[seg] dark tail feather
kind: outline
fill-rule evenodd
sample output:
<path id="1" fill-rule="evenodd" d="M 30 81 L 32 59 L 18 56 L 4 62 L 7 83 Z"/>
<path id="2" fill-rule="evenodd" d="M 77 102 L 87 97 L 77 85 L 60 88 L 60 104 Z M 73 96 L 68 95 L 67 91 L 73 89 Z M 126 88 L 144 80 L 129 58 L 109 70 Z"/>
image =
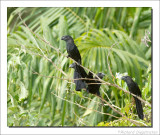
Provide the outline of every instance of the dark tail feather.
<path id="1" fill-rule="evenodd" d="M 76 86 L 76 91 L 81 91 L 81 89 L 86 88 L 86 86 L 85 82 L 84 82 L 81 80 L 76 80 L 76 84 L 75 82 Z"/>
<path id="2" fill-rule="evenodd" d="M 143 110 L 141 102 L 138 98 L 134 97 L 136 103 L 136 107 L 137 113 L 139 117 L 139 118 L 143 120 L 144 116 L 143 114 Z"/>

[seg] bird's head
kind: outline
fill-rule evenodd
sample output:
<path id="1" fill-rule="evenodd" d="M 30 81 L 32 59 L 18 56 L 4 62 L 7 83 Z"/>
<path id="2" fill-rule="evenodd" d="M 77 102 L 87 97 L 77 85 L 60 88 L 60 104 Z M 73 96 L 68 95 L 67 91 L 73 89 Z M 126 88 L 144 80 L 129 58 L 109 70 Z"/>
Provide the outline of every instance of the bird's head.
<path id="1" fill-rule="evenodd" d="M 67 42 L 68 41 L 73 41 L 72 37 L 68 35 L 64 36 L 60 39 L 65 41 Z"/>
<path id="2" fill-rule="evenodd" d="M 121 79 L 125 81 L 130 80 L 132 78 L 129 76 L 122 76 Z"/>
<path id="3" fill-rule="evenodd" d="M 75 68 L 76 67 L 76 63 L 71 63 L 73 64 L 69 65 L 69 68 Z"/>
<path id="4" fill-rule="evenodd" d="M 129 76 L 122 76 L 121 79 L 123 80 L 128 84 L 133 83 L 133 81 L 131 77 Z"/>
<path id="5" fill-rule="evenodd" d="M 101 79 L 106 75 L 103 73 L 98 73 L 97 76 Z"/>

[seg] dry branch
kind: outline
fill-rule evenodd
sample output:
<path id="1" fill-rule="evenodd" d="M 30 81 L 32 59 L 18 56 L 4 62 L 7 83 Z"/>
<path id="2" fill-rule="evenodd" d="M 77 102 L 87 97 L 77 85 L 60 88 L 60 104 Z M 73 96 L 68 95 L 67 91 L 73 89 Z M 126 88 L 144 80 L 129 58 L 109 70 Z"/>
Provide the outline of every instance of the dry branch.
<path id="1" fill-rule="evenodd" d="M 143 124 L 143 126 L 148 126 L 146 124 L 142 123 L 139 122 L 134 120 L 130 119 L 127 117 L 122 113 L 117 110 L 110 104 L 105 100 L 103 98 L 96 95 L 95 96 L 99 98 L 107 104 L 109 104 L 107 105 L 113 109 L 113 111 L 114 111 L 119 114 L 127 120 L 133 123 L 137 126 L 141 126 L 138 124 Z"/>
<path id="2" fill-rule="evenodd" d="M 102 114 L 111 116 L 116 118 L 120 118 L 113 115 L 108 113 L 104 113 L 96 110 L 85 107 L 77 103 L 75 103 L 66 99 L 63 98 L 59 96 L 52 92 L 51 92 L 53 95 L 60 99 L 68 102 L 72 104 L 74 104 L 80 107 L 81 108 L 89 110 Z"/>

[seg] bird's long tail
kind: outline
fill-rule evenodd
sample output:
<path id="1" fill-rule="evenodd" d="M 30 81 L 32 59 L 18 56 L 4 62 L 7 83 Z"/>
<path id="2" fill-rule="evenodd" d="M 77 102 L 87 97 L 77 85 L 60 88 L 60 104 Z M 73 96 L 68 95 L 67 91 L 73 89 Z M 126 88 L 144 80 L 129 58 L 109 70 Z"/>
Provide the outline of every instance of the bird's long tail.
<path id="1" fill-rule="evenodd" d="M 143 110 L 141 102 L 138 98 L 134 97 L 136 103 L 136 107 L 137 113 L 139 117 L 139 118 L 143 120 L 144 116 L 143 114 Z"/>
<path id="2" fill-rule="evenodd" d="M 76 91 L 81 91 L 81 89 L 86 88 L 86 86 L 85 82 L 84 82 L 81 80 L 77 80 L 75 84 L 76 84 Z"/>

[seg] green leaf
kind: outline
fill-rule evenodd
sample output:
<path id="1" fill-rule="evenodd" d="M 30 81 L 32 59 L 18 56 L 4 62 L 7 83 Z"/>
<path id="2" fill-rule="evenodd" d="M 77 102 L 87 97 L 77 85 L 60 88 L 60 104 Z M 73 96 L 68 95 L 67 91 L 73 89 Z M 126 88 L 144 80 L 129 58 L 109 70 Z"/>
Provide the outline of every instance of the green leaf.
<path id="1" fill-rule="evenodd" d="M 97 98 L 95 97 L 88 106 L 87 108 L 88 108 L 83 115 L 83 117 L 85 117 L 93 112 L 92 108 L 93 110 L 95 106 L 94 107 L 95 103 L 95 102 Z"/>
<path id="2" fill-rule="evenodd" d="M 27 90 L 22 82 L 19 82 L 21 92 L 19 96 L 19 100 L 20 102 L 26 98 L 28 97 L 28 90 Z"/>

